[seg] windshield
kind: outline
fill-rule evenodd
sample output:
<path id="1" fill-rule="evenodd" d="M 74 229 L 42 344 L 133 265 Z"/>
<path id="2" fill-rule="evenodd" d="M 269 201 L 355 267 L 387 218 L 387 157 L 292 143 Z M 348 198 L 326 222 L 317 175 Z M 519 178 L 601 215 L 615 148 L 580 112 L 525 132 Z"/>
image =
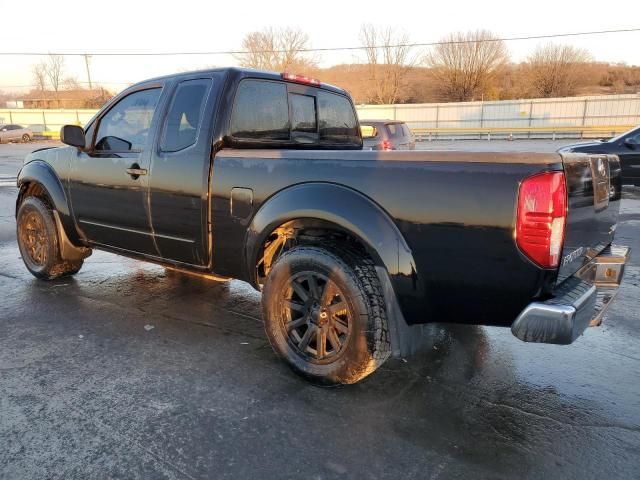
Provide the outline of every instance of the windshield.
<path id="1" fill-rule="evenodd" d="M 633 128 L 607 141 L 607 143 L 614 143 L 620 140 L 624 137 L 631 133 L 638 128 L 636 127 Z"/>

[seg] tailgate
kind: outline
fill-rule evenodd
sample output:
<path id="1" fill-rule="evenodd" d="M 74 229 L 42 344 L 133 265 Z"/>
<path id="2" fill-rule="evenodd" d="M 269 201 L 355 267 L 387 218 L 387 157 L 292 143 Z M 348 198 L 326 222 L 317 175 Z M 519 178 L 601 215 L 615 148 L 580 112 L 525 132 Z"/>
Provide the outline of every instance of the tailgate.
<path id="1" fill-rule="evenodd" d="M 557 282 L 560 283 L 580 269 L 585 264 L 596 256 L 612 242 L 617 222 L 621 197 L 621 175 L 619 159 L 614 155 L 596 155 L 580 153 L 561 153 L 566 179 L 568 202 L 568 211 L 565 238 Z"/>

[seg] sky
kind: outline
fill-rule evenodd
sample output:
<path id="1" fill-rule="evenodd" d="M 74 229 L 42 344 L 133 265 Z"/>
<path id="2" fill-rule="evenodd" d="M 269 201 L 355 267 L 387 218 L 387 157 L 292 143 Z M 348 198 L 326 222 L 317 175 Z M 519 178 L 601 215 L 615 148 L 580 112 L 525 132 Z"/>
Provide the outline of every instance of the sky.
<path id="1" fill-rule="evenodd" d="M 58 2 L 30 0 L 28 10 L 17 0 L 0 0 L 2 19 L 0 26 L 0 90 L 26 89 L 32 83 L 31 66 L 43 58 L 35 56 L 7 56 L 7 52 L 74 52 L 78 53 L 127 52 L 227 51 L 239 49 L 244 34 L 270 26 L 300 28 L 309 35 L 312 48 L 358 46 L 360 25 L 367 23 L 406 32 L 412 42 L 425 43 L 439 40 L 450 32 L 487 29 L 501 37 L 525 36 L 640 27 L 640 3 L 636 0 L 620 0 L 611 4 L 600 1 L 544 0 L 512 2 L 489 0 L 458 0 L 454 2 L 351 0 L 317 2 L 268 0 L 205 1 L 195 0 L 166 1 L 102 0 L 66 0 Z M 117 91 L 134 82 L 159 75 L 216 66 L 236 65 L 235 59 L 229 55 L 198 55 L 194 56 L 140 57 L 90 57 L 91 80 Z M 640 32 L 562 38 L 555 41 L 588 49 L 595 60 L 640 65 Z M 545 39 L 507 42 L 512 61 L 523 61 Z M 356 52 L 322 52 L 318 58 L 321 66 L 356 62 L 363 57 Z M 68 76 L 87 81 L 84 57 L 65 57 L 65 71 Z"/>

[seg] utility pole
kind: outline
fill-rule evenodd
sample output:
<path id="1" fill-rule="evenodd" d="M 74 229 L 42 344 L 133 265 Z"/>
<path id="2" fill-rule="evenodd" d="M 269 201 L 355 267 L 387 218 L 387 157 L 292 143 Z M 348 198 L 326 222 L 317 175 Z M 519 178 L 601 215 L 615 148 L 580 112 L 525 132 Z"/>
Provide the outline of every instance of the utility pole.
<path id="1" fill-rule="evenodd" d="M 88 80 L 89 88 L 90 90 L 94 89 L 92 87 L 91 75 L 90 74 L 89 60 L 91 57 L 90 55 L 86 54 L 84 54 L 85 63 L 87 76 Z"/>

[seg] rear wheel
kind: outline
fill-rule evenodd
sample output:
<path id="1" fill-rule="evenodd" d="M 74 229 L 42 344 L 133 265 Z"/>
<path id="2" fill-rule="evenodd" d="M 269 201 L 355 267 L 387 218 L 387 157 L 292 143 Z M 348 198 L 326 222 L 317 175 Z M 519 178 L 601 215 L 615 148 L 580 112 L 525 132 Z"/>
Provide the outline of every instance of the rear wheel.
<path id="1" fill-rule="evenodd" d="M 42 279 L 52 279 L 62 276 L 76 274 L 84 264 L 82 260 L 72 262 L 62 259 L 60 251 L 56 227 L 51 210 L 37 197 L 27 197 L 19 207 L 17 218 L 17 239 L 23 261 L 28 270 L 36 277 Z"/>
<path id="2" fill-rule="evenodd" d="M 377 369 L 390 355 L 385 306 L 376 272 L 371 260 L 349 250 L 320 248 L 315 246 L 300 246 L 292 249 L 281 256 L 271 270 L 265 284 L 262 299 L 266 333 L 275 352 L 287 361 L 294 371 L 317 383 L 330 384 L 347 384 L 357 382 Z"/>
<path id="3" fill-rule="evenodd" d="M 24 134 L 22 137 L 22 141 L 23 143 L 27 143 L 31 141 L 31 138 L 29 134 Z"/>

